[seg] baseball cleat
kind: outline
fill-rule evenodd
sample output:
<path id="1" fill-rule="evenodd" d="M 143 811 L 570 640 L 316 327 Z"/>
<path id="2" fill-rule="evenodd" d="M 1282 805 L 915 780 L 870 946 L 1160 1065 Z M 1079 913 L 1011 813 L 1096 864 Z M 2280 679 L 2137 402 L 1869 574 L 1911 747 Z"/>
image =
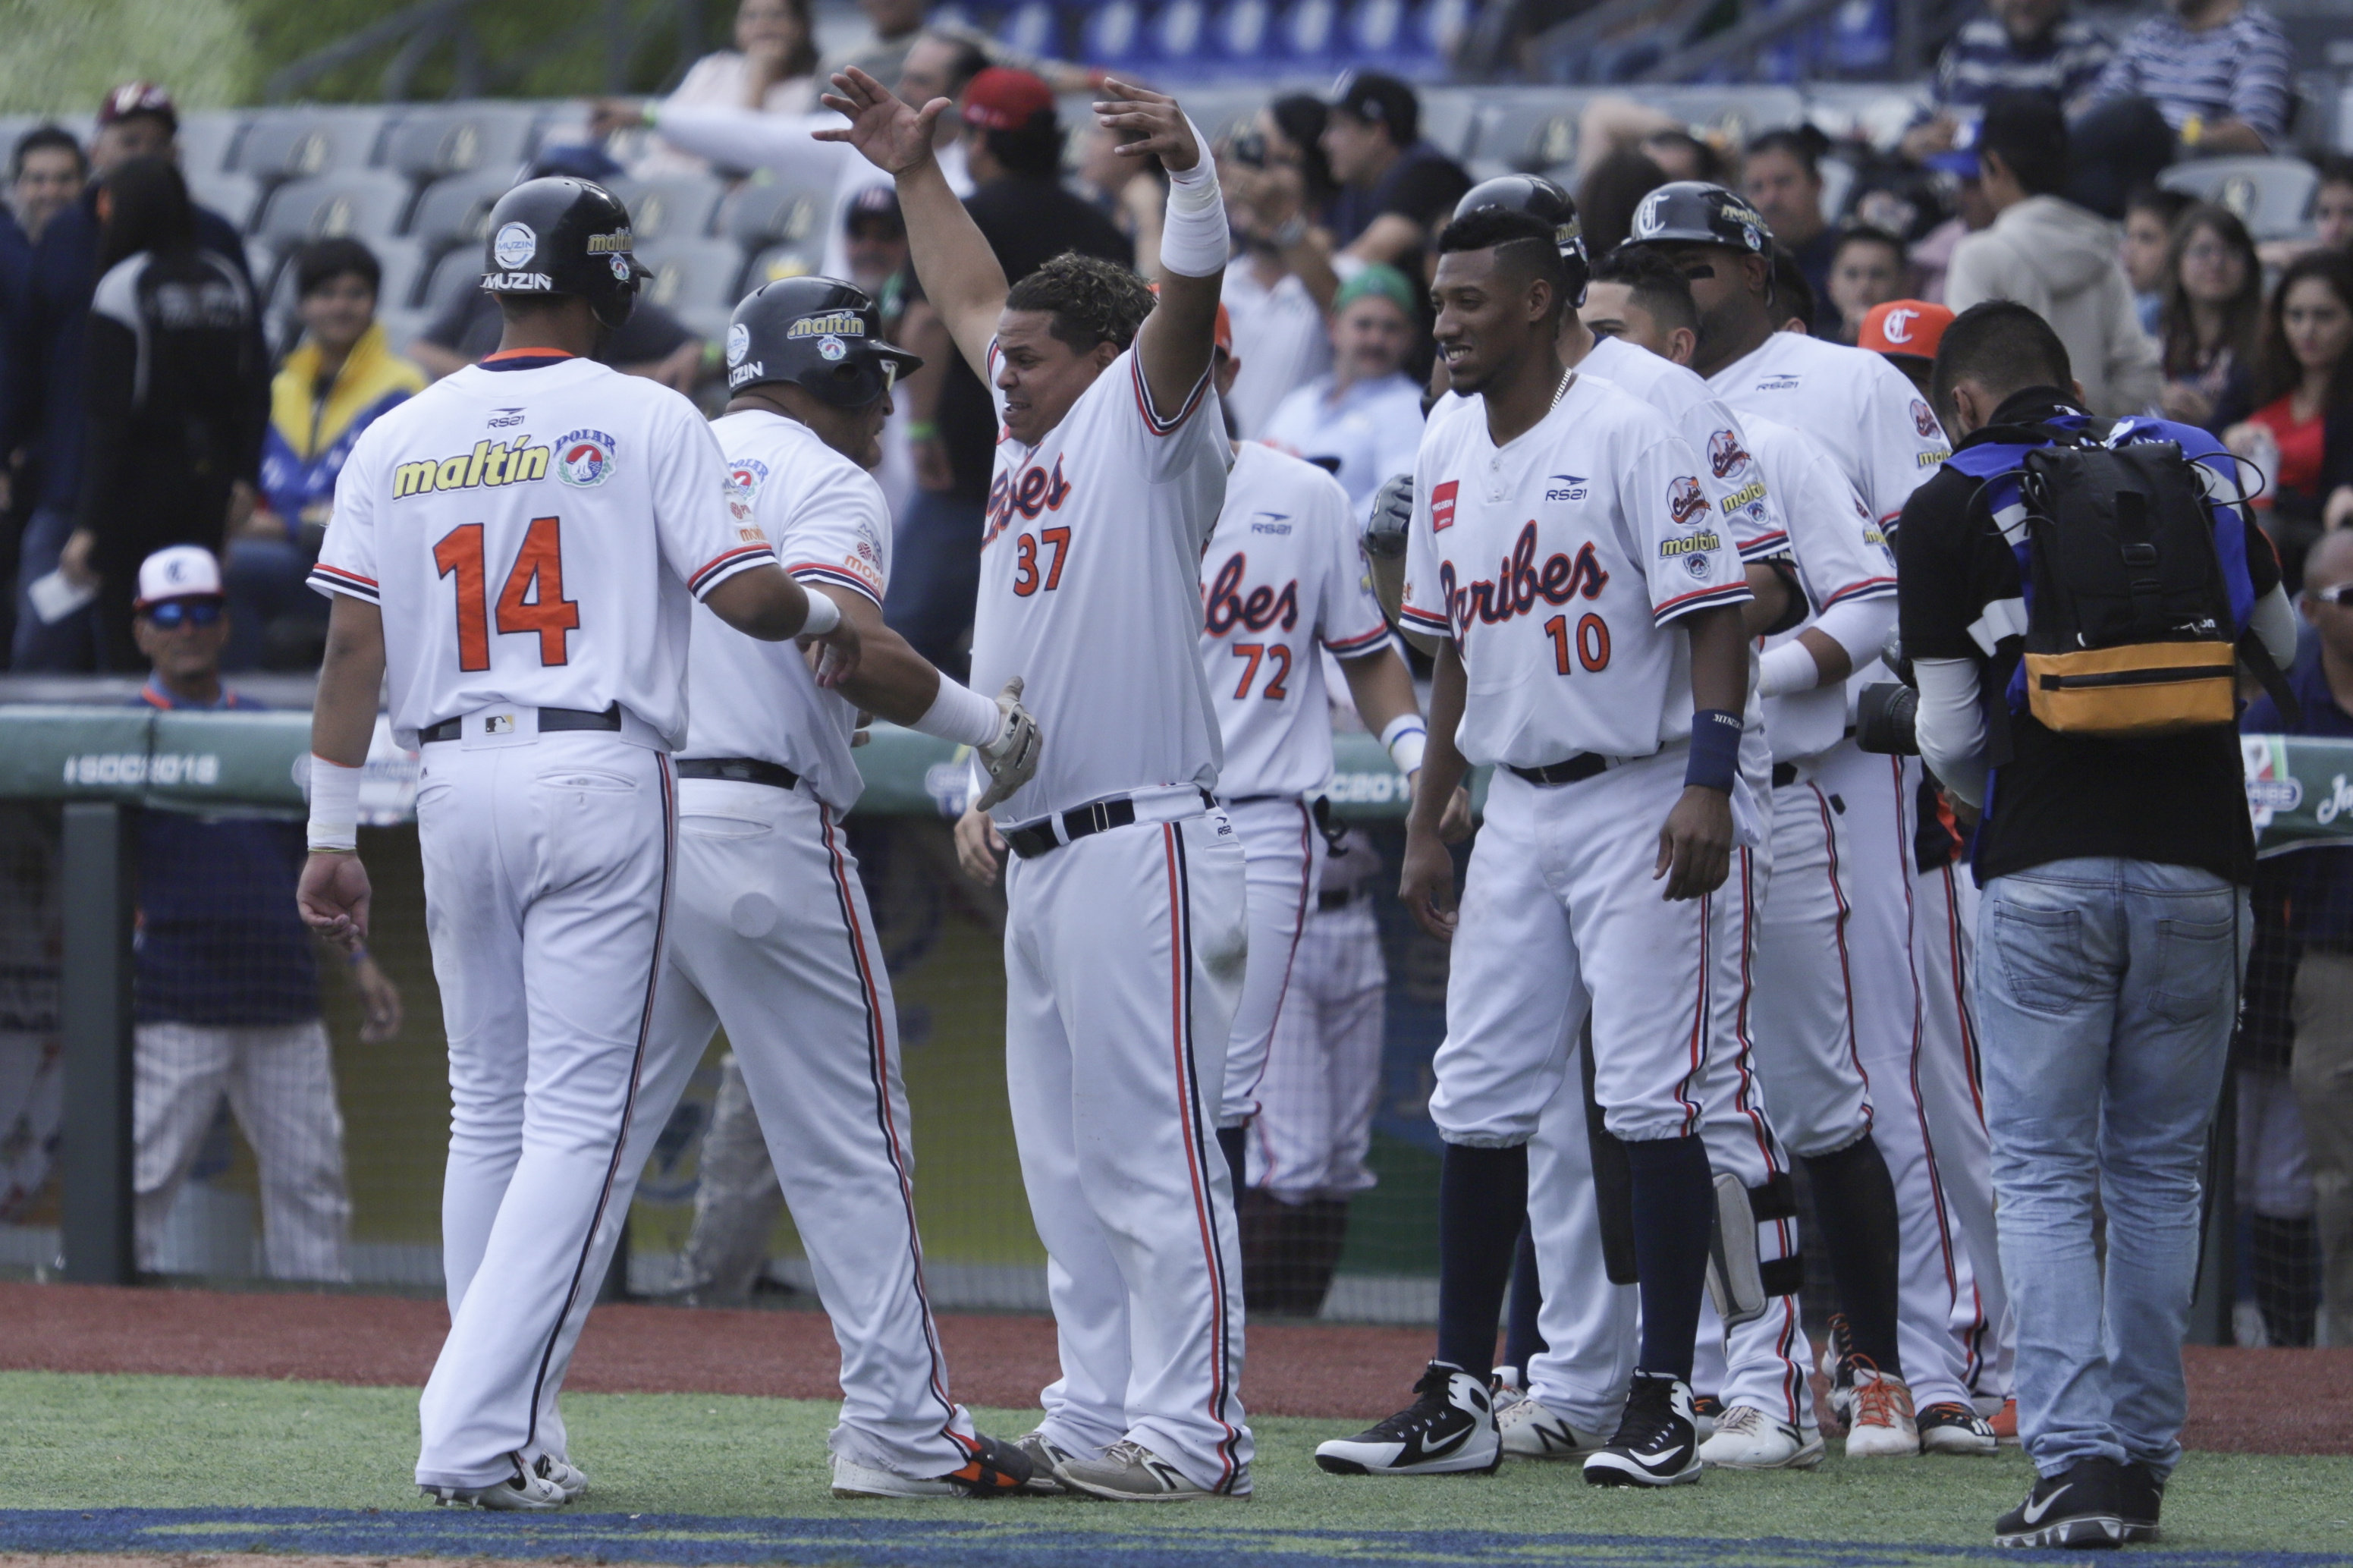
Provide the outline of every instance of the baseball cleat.
<path id="1" fill-rule="evenodd" d="M 1620 1427 L 1608 1444 L 1586 1458 L 1583 1468 L 1585 1480 L 1593 1485 L 1660 1487 L 1700 1481 L 1703 1469 L 1688 1385 L 1677 1377 L 1635 1373 Z"/>
<path id="2" fill-rule="evenodd" d="M 2016 1446 L 2020 1444 L 2017 1400 L 2012 1396 L 1997 1401 L 1987 1401 L 1979 1405 L 1979 1414 L 1985 1415 L 1995 1435 L 1999 1445 Z M 1983 1406 L 1989 1404 L 1994 1406 L 1989 1410 Z"/>
<path id="3" fill-rule="evenodd" d="M 1532 1395 L 1522 1395 L 1497 1412 L 1495 1422 L 1504 1456 L 1514 1458 L 1562 1460 L 1580 1458 L 1604 1446 L 1608 1439 L 1602 1434 L 1581 1431 L 1551 1411 Z"/>
<path id="4" fill-rule="evenodd" d="M 532 1466 L 533 1473 L 556 1485 L 566 1503 L 575 1501 L 588 1491 L 588 1479 L 584 1472 L 563 1458 L 553 1456 L 543 1456 Z"/>
<path id="5" fill-rule="evenodd" d="M 1713 1436 L 1718 1421 L 1725 1413 L 1725 1403 L 1715 1394 L 1694 1394 L 1692 1402 L 1695 1426 L 1699 1436 L 1704 1441 Z"/>
<path id="6" fill-rule="evenodd" d="M 1334 1474 L 1396 1476 L 1493 1472 L 1504 1458 L 1490 1396 L 1482 1382 L 1450 1363 L 1432 1361 L 1415 1387 L 1418 1397 L 1412 1405 L 1352 1438 L 1330 1440 L 1318 1446 L 1315 1458 L 1320 1468 Z"/>
<path id="7" fill-rule="evenodd" d="M 1818 1429 L 1807 1428 L 1773 1417 L 1757 1406 L 1736 1401 L 1717 1419 L 1714 1434 L 1699 1447 L 1699 1458 L 1707 1466 L 1740 1469 L 1809 1469 L 1820 1463 L 1826 1448 Z"/>
<path id="8" fill-rule="evenodd" d="M 442 1507 L 470 1507 L 493 1511 L 551 1511 L 564 1507 L 570 1500 L 560 1482 L 537 1470 L 548 1463 L 544 1458 L 529 1471 L 517 1459 L 512 1476 L 489 1486 L 478 1488 L 420 1486 L 420 1492 Z M 586 1480 L 582 1476 L 580 1485 L 585 1492 Z"/>
<path id="9" fill-rule="evenodd" d="M 1526 1396 L 1526 1391 L 1523 1384 L 1521 1369 L 1510 1366 L 1502 1366 L 1495 1369 L 1490 1380 L 1491 1411 L 1500 1426 L 1504 1413 Z"/>
<path id="10" fill-rule="evenodd" d="M 836 1454 L 832 1460 L 832 1495 L 839 1499 L 909 1499 L 952 1496 L 989 1497 L 1010 1495 L 1026 1489 L 1032 1475 L 1032 1462 L 1023 1449 L 981 1435 L 978 1448 L 965 1465 L 943 1476 L 916 1479 Z"/>
<path id="11" fill-rule="evenodd" d="M 2166 1484 L 2148 1465 L 2138 1462 L 2126 1462 L 2117 1472 L 2118 1511 L 2126 1542 L 2151 1542 L 2160 1539 L 2159 1519 Z"/>
<path id="12" fill-rule="evenodd" d="M 1925 1454 L 1991 1455 L 1997 1451 L 1998 1440 L 1992 1426 L 1968 1404 L 1945 1400 L 1918 1410 L 1915 1422 L 1920 1451 Z"/>
<path id="13" fill-rule="evenodd" d="M 2008 1547 L 2040 1548 L 2115 1548 L 2126 1539 L 2126 1522 L 2122 1514 L 2118 1467 L 2103 1458 L 2081 1460 L 2058 1476 L 2040 1477 L 2021 1504 L 2000 1518 L 1996 1526 L 1997 1543 Z"/>
<path id="14" fill-rule="evenodd" d="M 1058 1475 L 1066 1487 L 1106 1500 L 1147 1502 L 1200 1500 L 1225 1495 L 1247 1497 L 1247 1471 L 1236 1479 L 1241 1491 L 1224 1494 L 1194 1484 L 1173 1465 L 1133 1439 L 1124 1439 L 1112 1446 L 1099 1460 L 1072 1459 L 1058 1467 Z"/>
<path id="15" fill-rule="evenodd" d="M 1820 1371 L 1829 1386 L 1829 1403 L 1833 1413 L 1842 1422 L 1851 1424 L 1853 1384 L 1853 1343 L 1850 1322 L 1843 1313 L 1831 1313 L 1828 1321 L 1828 1332 L 1820 1359 Z"/>
<path id="16" fill-rule="evenodd" d="M 1867 1357 L 1850 1356 L 1854 1383 L 1844 1451 L 1850 1458 L 1916 1456 L 1922 1451 L 1910 1392 L 1904 1381 L 1879 1373 Z"/>
<path id="17" fill-rule="evenodd" d="M 1047 1438 L 1041 1427 L 1034 1429 L 1018 1440 L 1017 1446 L 1031 1465 L 1031 1473 L 1023 1489 L 1033 1495 L 1063 1495 L 1069 1490 L 1059 1479 L 1060 1466 L 1078 1460 L 1078 1456 Z"/>

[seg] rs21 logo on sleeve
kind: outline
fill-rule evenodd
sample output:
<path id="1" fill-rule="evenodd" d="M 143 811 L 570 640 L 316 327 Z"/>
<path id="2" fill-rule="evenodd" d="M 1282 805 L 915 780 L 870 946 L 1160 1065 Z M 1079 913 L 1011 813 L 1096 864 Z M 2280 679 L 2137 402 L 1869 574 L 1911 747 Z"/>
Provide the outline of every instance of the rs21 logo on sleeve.
<path id="1" fill-rule="evenodd" d="M 1430 496 L 1431 524 L 1433 531 L 1441 531 L 1451 527 L 1454 520 L 1459 484 L 1458 480 L 1447 480 L 1434 487 Z"/>

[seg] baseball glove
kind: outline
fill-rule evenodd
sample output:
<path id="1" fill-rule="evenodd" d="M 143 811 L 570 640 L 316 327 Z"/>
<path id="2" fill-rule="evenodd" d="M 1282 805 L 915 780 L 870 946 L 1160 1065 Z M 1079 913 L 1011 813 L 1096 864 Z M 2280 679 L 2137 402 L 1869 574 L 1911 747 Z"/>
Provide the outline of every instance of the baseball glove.
<path id="1" fill-rule="evenodd" d="M 1363 537 L 1363 545 L 1368 556 L 1377 559 L 1400 559 L 1406 552 L 1408 530 L 1413 508 L 1415 482 L 1412 473 L 1392 475 L 1381 484 L 1372 500 Z"/>
<path id="2" fill-rule="evenodd" d="M 976 754 L 991 783 L 975 805 L 975 809 L 986 812 L 1015 793 L 1035 776 L 1043 740 L 1036 721 L 1019 703 L 1024 685 L 1021 677 L 1010 678 L 996 700 L 1004 721 L 996 741 L 976 749 Z"/>

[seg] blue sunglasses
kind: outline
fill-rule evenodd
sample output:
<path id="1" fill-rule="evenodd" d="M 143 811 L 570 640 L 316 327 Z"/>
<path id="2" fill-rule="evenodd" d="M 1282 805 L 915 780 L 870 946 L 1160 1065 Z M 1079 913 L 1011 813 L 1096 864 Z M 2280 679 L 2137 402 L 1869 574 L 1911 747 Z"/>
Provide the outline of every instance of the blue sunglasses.
<path id="1" fill-rule="evenodd" d="M 217 599 L 184 599 L 165 601 L 150 606 L 142 613 L 151 624 L 162 629 L 175 629 L 185 624 L 205 626 L 217 623 L 224 613 L 223 604 Z"/>

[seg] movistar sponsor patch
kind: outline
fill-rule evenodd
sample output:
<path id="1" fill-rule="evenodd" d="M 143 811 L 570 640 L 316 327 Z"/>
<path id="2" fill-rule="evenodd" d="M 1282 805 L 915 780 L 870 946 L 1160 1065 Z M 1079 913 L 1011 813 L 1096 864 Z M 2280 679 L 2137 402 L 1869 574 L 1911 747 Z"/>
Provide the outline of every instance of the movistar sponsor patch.
<path id="1" fill-rule="evenodd" d="M 478 440 L 470 452 L 437 460 L 427 458 L 395 465 L 393 499 L 480 487 L 493 487 L 543 479 L 547 473 L 551 449 L 545 446 L 515 446 Z"/>
<path id="2" fill-rule="evenodd" d="M 846 311 L 801 318 L 791 324 L 786 332 L 788 339 L 827 336 L 863 337 L 866 333 L 865 322 L 860 314 Z"/>

